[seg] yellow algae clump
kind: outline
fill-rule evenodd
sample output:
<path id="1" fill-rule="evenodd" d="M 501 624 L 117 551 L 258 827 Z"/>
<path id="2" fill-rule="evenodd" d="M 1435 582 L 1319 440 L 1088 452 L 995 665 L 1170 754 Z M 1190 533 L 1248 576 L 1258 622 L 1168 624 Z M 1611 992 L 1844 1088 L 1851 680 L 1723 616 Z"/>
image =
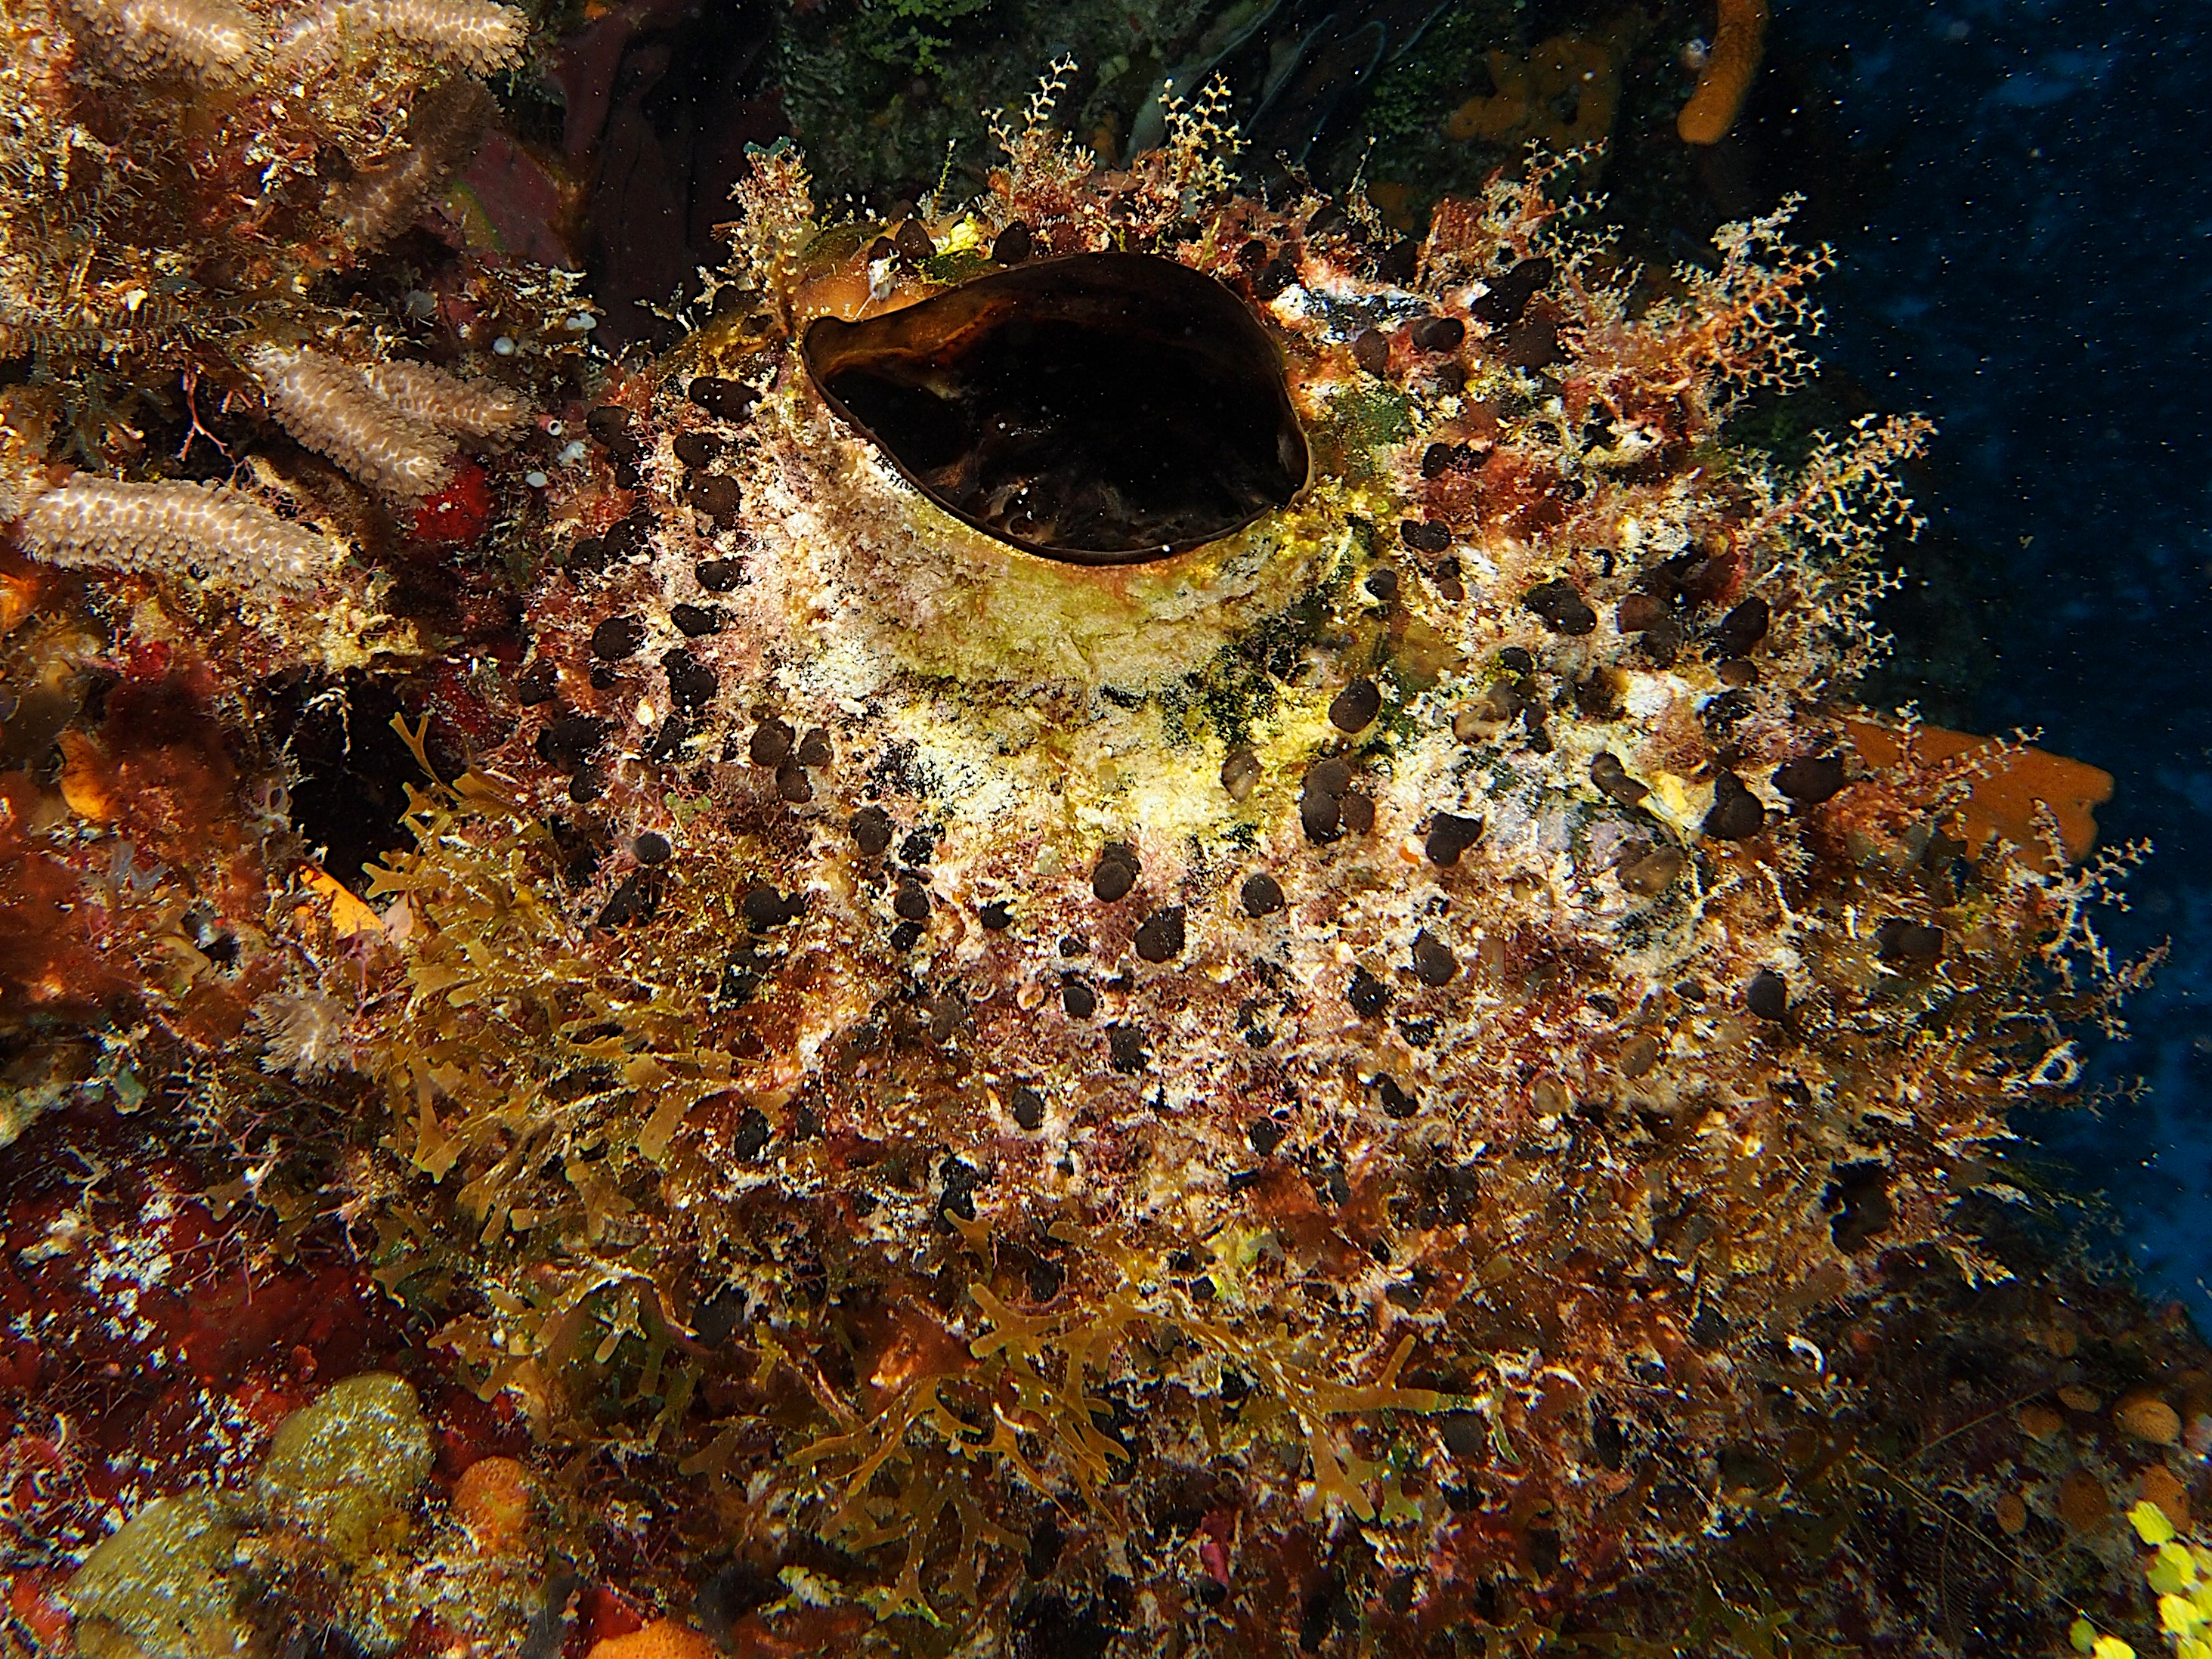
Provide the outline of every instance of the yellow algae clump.
<path id="1" fill-rule="evenodd" d="M 239 1531 L 210 1494 L 203 1492 L 155 1500 L 94 1550 L 69 1586 L 66 1598 L 75 1618 L 77 1648 L 88 1659 L 218 1659 L 247 1651 L 252 1636 L 229 1577 Z"/>
<path id="2" fill-rule="evenodd" d="M 1717 144 L 1734 125 L 1761 61 L 1768 15 L 1767 0 L 1719 0 L 1717 28 L 1692 95 L 1677 116 L 1677 131 L 1685 143 L 1698 145 Z"/>
<path id="3" fill-rule="evenodd" d="M 428 1476 L 434 1451 L 414 1389 L 403 1378 L 370 1372 L 345 1379 L 281 1423 L 260 1468 L 258 1486 L 274 1514 L 322 1540 L 342 1559 L 356 1561 L 388 1545 L 406 1530 L 405 1506 Z"/>

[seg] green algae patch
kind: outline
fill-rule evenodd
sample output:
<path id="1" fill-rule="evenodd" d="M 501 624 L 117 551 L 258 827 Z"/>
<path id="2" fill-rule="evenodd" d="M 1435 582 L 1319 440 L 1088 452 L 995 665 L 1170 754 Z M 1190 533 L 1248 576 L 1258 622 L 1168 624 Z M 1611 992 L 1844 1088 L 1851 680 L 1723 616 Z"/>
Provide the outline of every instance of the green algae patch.
<path id="1" fill-rule="evenodd" d="M 273 1514 L 315 1537 L 347 1564 L 356 1566 L 405 1534 L 407 1505 L 429 1474 L 434 1453 L 414 1389 L 396 1375 L 368 1373 L 344 1380 L 280 1425 L 259 1471 L 258 1487 Z"/>
<path id="2" fill-rule="evenodd" d="M 68 1589 L 78 1650 L 89 1659 L 210 1659 L 245 1651 L 250 1637 L 229 1578 L 238 1534 L 210 1494 L 199 1492 L 155 1500 L 93 1551 Z"/>

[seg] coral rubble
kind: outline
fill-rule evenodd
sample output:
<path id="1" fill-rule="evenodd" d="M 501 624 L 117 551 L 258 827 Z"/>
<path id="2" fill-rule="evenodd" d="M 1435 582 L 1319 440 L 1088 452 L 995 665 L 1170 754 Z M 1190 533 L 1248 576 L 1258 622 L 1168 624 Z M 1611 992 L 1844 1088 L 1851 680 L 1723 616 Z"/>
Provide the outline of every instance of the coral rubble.
<path id="1" fill-rule="evenodd" d="M 2096 781 L 2015 745 L 1923 741 L 1853 708 L 1923 422 L 1864 422 L 1784 472 L 1723 441 L 1739 401 L 1804 373 L 1820 257 L 1786 246 L 1783 214 L 1725 229 L 1710 264 L 1650 278 L 1622 268 L 1541 165 L 1438 209 L 1418 246 L 1382 235 L 1366 202 L 1240 195 L 1218 102 L 1170 106 L 1164 146 L 1112 167 L 1053 131 L 1048 83 L 979 197 L 880 222 L 824 215 L 795 150 L 756 154 L 696 329 L 658 361 L 580 362 L 591 319 L 558 277 L 464 265 L 441 296 L 442 364 L 328 292 L 425 198 L 417 179 L 367 204 L 377 128 L 451 155 L 439 87 L 510 59 L 520 21 L 468 0 L 354 0 L 289 15 L 128 7 L 82 21 L 96 62 L 76 70 L 63 23 L 9 25 L 49 55 L 43 131 L 104 76 L 242 76 L 238 117 L 275 120 L 271 76 L 339 66 L 283 130 L 357 145 L 349 175 L 263 205 L 258 274 L 188 278 L 173 336 L 0 248 L 9 314 L 72 397 L 10 388 L 11 772 L 0 780 L 0 1009 L 27 1108 L 4 1119 L 21 1147 L 62 1118 L 179 1147 L 131 1181 L 141 1229 L 102 1242 L 100 1183 L 42 1167 L 9 1232 L 0 1293 L 27 1343 L 94 1340 L 57 1310 L 120 1252 L 162 1285 L 185 1247 L 172 1166 L 232 1161 L 198 1202 L 257 1218 L 242 1255 L 299 1307 L 357 1297 L 404 1328 L 348 1351 L 327 1327 L 258 1370 L 154 1298 L 131 1352 L 190 1367 L 174 1409 L 226 1448 L 191 1483 L 134 1486 L 127 1525 L 57 1519 L 21 1602 L 96 1654 L 276 1651 L 313 1639 L 392 1651 L 815 1652 L 1488 1650 L 1603 1629 L 1664 1651 L 1736 1620 L 1763 1553 L 1820 1560 L 1819 1510 L 1947 1492 L 2110 1547 L 2034 1609 L 2129 1578 L 2112 1492 L 2177 1489 L 2212 1398 L 2182 1334 L 2096 1326 L 2047 1286 L 2004 1283 L 2033 1252 L 1989 1221 L 2012 1114 L 2074 1085 L 2070 1025 L 2106 1021 L 2140 971 L 2109 961 L 2090 921 L 2128 854 L 2082 861 Z M 410 673 L 407 832 L 351 886 L 313 860 L 266 715 L 301 662 L 349 710 L 352 677 Z M 99 354 L 222 394 L 240 483 L 204 483 L 95 419 Z M 1929 1328 L 1966 1310 L 2015 1339 L 1958 1383 L 1959 1425 L 1893 1447 L 1950 1350 Z M 2046 1432 L 1975 1407 L 2011 1388 L 2090 1401 Z M 1921 1577 L 1856 1542 L 1869 1621 Z M 380 610 L 430 587 L 446 647 Z M 245 1371 L 260 1392 L 234 1411 L 199 1396 Z M 471 611 L 424 562 L 475 583 Z"/>

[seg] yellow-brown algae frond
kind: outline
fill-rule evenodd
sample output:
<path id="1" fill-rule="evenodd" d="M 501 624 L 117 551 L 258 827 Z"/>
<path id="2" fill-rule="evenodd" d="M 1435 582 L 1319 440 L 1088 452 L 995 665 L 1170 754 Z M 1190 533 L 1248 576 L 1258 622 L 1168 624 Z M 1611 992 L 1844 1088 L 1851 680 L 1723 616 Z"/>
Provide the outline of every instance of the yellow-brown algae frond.
<path id="1" fill-rule="evenodd" d="M 20 522 L 26 550 L 47 562 L 69 567 L 98 566 L 164 574 L 190 564 L 211 578 L 250 589 L 300 590 L 313 584 L 334 564 L 337 550 L 324 538 L 286 521 L 238 489 L 216 483 L 135 483 L 81 474 L 35 500 Z"/>
<path id="2" fill-rule="evenodd" d="M 272 416 L 301 443 L 329 457 L 359 481 L 402 501 L 417 499 L 441 485 L 450 475 L 451 439 L 408 416 L 374 389 L 361 372 L 348 363 L 313 351 L 265 347 L 253 354 L 252 367 L 264 386 Z"/>
<path id="3" fill-rule="evenodd" d="M 517 64 L 527 30 L 526 15 L 517 8 L 479 0 L 326 0 L 295 19 L 278 39 L 277 60 L 288 69 L 303 69 L 330 61 L 347 42 L 362 43 L 378 36 L 416 46 L 472 73 L 485 74 Z"/>
<path id="4" fill-rule="evenodd" d="M 1720 0 L 1716 39 L 1708 52 L 1692 96 L 1678 114 L 1677 132 L 1686 143 L 1699 145 L 1716 144 L 1733 127 L 1761 61 L 1768 9 L 1765 0 Z"/>
<path id="5" fill-rule="evenodd" d="M 210 79 L 235 78 L 258 53 L 262 45 L 259 26 L 246 13 L 220 0 L 76 0 L 75 12 L 118 66 L 127 70 L 169 69 Z"/>
<path id="6" fill-rule="evenodd" d="M 510 388 L 489 380 L 465 380 L 428 365 L 406 362 L 370 363 L 361 372 L 368 386 L 401 414 L 416 422 L 463 437 L 489 441 L 510 436 L 531 415 L 529 400 Z"/>
<path id="7" fill-rule="evenodd" d="M 375 248 L 412 222 L 474 150 L 497 105 L 489 93 L 475 82 L 463 78 L 448 81 L 424 95 L 409 113 L 405 146 L 388 160 L 368 168 L 332 191 L 327 208 L 356 248 Z"/>

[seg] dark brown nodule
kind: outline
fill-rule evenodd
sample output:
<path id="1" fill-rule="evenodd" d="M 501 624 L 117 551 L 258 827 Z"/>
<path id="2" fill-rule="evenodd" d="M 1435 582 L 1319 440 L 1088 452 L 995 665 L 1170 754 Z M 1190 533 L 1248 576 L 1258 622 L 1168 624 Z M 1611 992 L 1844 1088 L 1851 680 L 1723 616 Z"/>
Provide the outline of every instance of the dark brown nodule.
<path id="1" fill-rule="evenodd" d="M 748 741 L 748 757 L 756 767 L 773 767 L 783 763 L 790 753 L 794 738 L 793 728 L 782 720 L 770 719 L 757 725 Z"/>
<path id="2" fill-rule="evenodd" d="M 1570 636 L 1585 635 L 1595 630 L 1597 617 L 1579 592 L 1570 581 L 1554 579 L 1529 591 L 1522 601 L 1526 608 L 1537 615 L 1553 631 Z"/>
<path id="3" fill-rule="evenodd" d="M 1361 331 L 1352 342 L 1352 353 L 1355 364 L 1367 374 L 1378 377 L 1385 376 L 1389 368 L 1390 351 L 1389 338 L 1379 330 L 1370 328 Z"/>
<path id="4" fill-rule="evenodd" d="M 1672 884 L 1686 866 L 1686 858 L 1680 850 L 1669 846 L 1647 851 L 1620 865 L 1617 873 L 1621 889 L 1638 897 L 1655 897 Z"/>
<path id="5" fill-rule="evenodd" d="M 1778 1023 L 1786 1016 L 1789 1006 L 1788 984 L 1781 975 L 1769 969 L 1761 969 L 1748 981 L 1744 994 L 1746 1007 L 1755 1018 Z"/>
<path id="6" fill-rule="evenodd" d="M 1382 701 L 1379 690 L 1371 679 L 1363 678 L 1351 683 L 1333 699 L 1328 712 L 1330 722 L 1346 733 L 1354 733 L 1371 724 L 1380 712 Z"/>
<path id="7" fill-rule="evenodd" d="M 634 655 L 642 643 L 646 634 L 645 623 L 635 615 L 623 614 L 608 618 L 596 626 L 591 636 L 591 650 L 593 657 L 608 661 L 623 660 Z"/>
<path id="8" fill-rule="evenodd" d="M 1141 866 L 1134 849 L 1124 842 L 1109 842 L 1102 849 L 1092 875 L 1091 884 L 1095 897 L 1104 902 L 1117 902 L 1134 887 Z"/>
<path id="9" fill-rule="evenodd" d="M 1019 264 L 1030 258 L 1035 249 L 1034 237 L 1029 227 L 1022 222 L 1015 221 L 1005 227 L 994 238 L 992 246 L 992 257 L 996 263 L 1004 265 Z"/>
<path id="10" fill-rule="evenodd" d="M 1670 613 L 1665 600 L 1648 592 L 1636 592 L 1624 596 L 1616 606 L 1616 628 L 1621 634 L 1640 634 L 1658 626 L 1668 619 Z"/>
<path id="11" fill-rule="evenodd" d="M 1847 780 L 1845 763 L 1839 755 L 1790 761 L 1778 768 L 1771 779 L 1776 790 L 1800 806 L 1817 805 L 1831 799 L 1842 789 Z"/>
<path id="12" fill-rule="evenodd" d="M 919 264 L 934 256 L 936 246 L 927 229 L 917 220 L 909 218 L 899 224 L 893 232 L 891 240 L 897 253 L 910 261 Z"/>
<path id="13" fill-rule="evenodd" d="M 1932 925 L 1910 921 L 1900 918 L 1884 921 L 1876 933 L 1877 952 L 1887 961 L 1924 965 L 1936 960 L 1942 956 L 1946 939 L 1942 928 Z"/>
<path id="14" fill-rule="evenodd" d="M 702 375 L 693 379 L 686 392 L 688 399 L 715 417 L 732 422 L 741 422 L 748 417 L 759 395 L 756 390 L 738 381 L 722 377 Z"/>
<path id="15" fill-rule="evenodd" d="M 1155 913 L 1139 927 L 1134 937 L 1134 947 L 1139 957 L 1147 962 L 1160 964 L 1182 953 L 1186 939 L 1186 913 L 1182 907 L 1174 907 Z"/>
<path id="16" fill-rule="evenodd" d="M 1459 963 L 1455 955 L 1449 948 L 1424 929 L 1418 933 L 1412 945 L 1412 963 L 1416 977 L 1425 986 L 1434 988 L 1448 984 L 1459 972 Z"/>
<path id="17" fill-rule="evenodd" d="M 1482 819 L 1440 811 L 1433 816 L 1425 842 L 1425 854 L 1431 863 L 1448 867 L 1455 865 L 1462 854 L 1479 841 L 1484 827 Z"/>
<path id="18" fill-rule="evenodd" d="M 1279 912 L 1285 908 L 1285 898 L 1279 884 L 1270 875 L 1261 872 L 1249 876 L 1241 885 L 1240 900 L 1247 915 L 1255 918 Z"/>
<path id="19" fill-rule="evenodd" d="M 1765 826 L 1765 808 L 1755 795 L 1731 772 L 1723 770 L 1716 775 L 1714 801 L 1703 823 L 1704 834 L 1711 837 L 1736 841 L 1747 840 L 1758 835 Z"/>
<path id="20" fill-rule="evenodd" d="M 1729 611 L 1717 629 L 1714 638 L 1716 655 L 1723 659 L 1743 658 L 1764 639 L 1771 622 L 1770 606 L 1764 599 L 1754 596 L 1741 602 Z"/>
<path id="21" fill-rule="evenodd" d="M 1431 316 L 1416 319 L 1408 329 L 1411 341 L 1417 349 L 1428 353 L 1442 353 L 1455 349 L 1466 337 L 1465 324 L 1457 318 Z"/>
<path id="22" fill-rule="evenodd" d="M 1594 784 L 1606 794 L 1624 805 L 1636 806 L 1649 794 L 1648 788 L 1631 777 L 1620 760 L 1608 751 L 1601 751 L 1594 757 L 1590 764 L 1590 775 Z"/>
<path id="23" fill-rule="evenodd" d="M 1435 520 L 1418 521 L 1407 519 L 1400 523 L 1401 539 L 1407 547 L 1419 552 L 1438 553 L 1445 551 L 1450 547 L 1453 538 L 1449 526 Z"/>
<path id="24" fill-rule="evenodd" d="M 866 857 L 880 858 L 887 852 L 892 838 L 892 827 L 887 813 L 880 806 L 866 805 L 855 811 L 848 822 L 848 827 L 859 850 Z M 787 726 L 785 731 L 787 742 L 790 729 Z"/>
<path id="25" fill-rule="evenodd" d="M 801 350 L 810 378 L 830 404 L 939 506 L 978 529 L 1024 550 L 1074 564 L 1121 564 L 1154 559 L 1222 538 L 1290 501 L 1308 478 L 1310 453 L 1290 401 L 1279 349 L 1243 302 L 1216 280 L 1151 254 L 1098 253 L 1051 259 L 993 273 L 904 308 L 854 324 L 824 316 L 807 327 Z"/>

